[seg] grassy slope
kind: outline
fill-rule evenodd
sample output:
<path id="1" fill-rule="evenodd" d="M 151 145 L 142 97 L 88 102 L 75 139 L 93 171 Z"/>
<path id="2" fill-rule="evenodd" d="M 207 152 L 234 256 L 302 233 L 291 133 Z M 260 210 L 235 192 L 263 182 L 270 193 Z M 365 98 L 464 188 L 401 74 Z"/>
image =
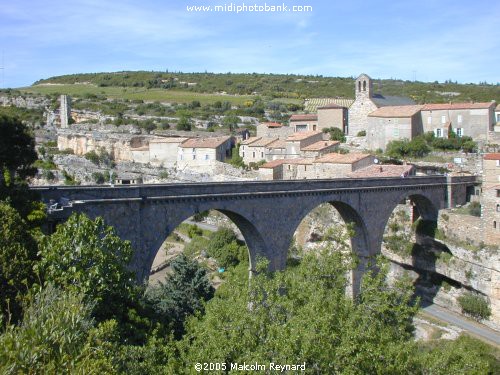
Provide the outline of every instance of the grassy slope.
<path id="1" fill-rule="evenodd" d="M 103 95 L 111 99 L 123 99 L 167 102 L 188 103 L 196 100 L 203 104 L 213 103 L 217 101 L 228 101 L 235 105 L 241 105 L 247 100 L 251 100 L 254 96 L 239 96 L 227 95 L 209 94 L 177 90 L 153 89 L 126 87 L 99 87 L 89 84 L 65 84 L 47 85 L 43 84 L 18 89 L 23 92 L 43 94 L 67 94 L 73 96 L 81 97 L 87 94 L 99 95 Z"/>

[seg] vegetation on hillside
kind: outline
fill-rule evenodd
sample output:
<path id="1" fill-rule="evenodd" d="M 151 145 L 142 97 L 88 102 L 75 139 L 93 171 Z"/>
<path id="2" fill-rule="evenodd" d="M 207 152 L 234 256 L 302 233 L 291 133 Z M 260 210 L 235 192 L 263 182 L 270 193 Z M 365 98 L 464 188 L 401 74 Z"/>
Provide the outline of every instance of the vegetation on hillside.
<path id="1" fill-rule="evenodd" d="M 195 93 L 212 93 L 223 92 L 234 95 L 257 95 L 275 98 L 284 98 L 337 97 L 354 98 L 354 77 L 333 77 L 253 73 L 247 74 L 225 73 L 221 74 L 207 73 L 187 73 L 135 71 L 137 72 L 127 72 L 76 74 L 53 77 L 37 81 L 34 85 L 47 84 L 79 84 L 78 86 L 86 87 L 90 84 L 103 88 L 111 87 L 132 88 L 139 88 L 146 90 L 157 89 L 171 91 L 179 90 Z M 500 103 L 500 91 L 499 84 L 460 84 L 450 81 L 443 83 L 435 82 L 431 83 L 396 80 L 380 80 L 374 79 L 374 90 L 385 95 L 396 95 L 412 97 L 417 103 L 439 103 L 451 101 L 457 102 L 464 101 L 486 101 L 495 100 Z"/>

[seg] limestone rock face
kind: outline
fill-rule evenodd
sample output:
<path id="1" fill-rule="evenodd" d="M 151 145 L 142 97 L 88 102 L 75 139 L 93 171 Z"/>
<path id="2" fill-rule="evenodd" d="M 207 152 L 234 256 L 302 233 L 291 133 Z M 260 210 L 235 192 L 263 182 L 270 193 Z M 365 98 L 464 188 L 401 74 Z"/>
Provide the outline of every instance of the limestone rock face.
<path id="1" fill-rule="evenodd" d="M 0 98 L 0 105 L 5 106 L 13 106 L 30 109 L 36 109 L 45 108 L 50 105 L 50 100 L 44 97 L 32 96 L 16 96 L 2 95 Z"/>
<path id="2" fill-rule="evenodd" d="M 482 322 L 500 331 L 500 255 L 498 251 L 485 249 L 473 251 L 449 243 L 436 240 L 432 240 L 434 244 L 428 241 L 424 241 L 424 250 L 413 256 L 394 253 L 383 247 L 382 254 L 390 260 L 389 280 L 390 282 L 404 275 L 414 280 L 417 292 L 424 299 L 430 300 L 439 305 L 447 308 L 458 313 L 462 312 L 457 299 L 466 292 L 474 292 L 484 296 L 489 301 L 492 314 L 490 320 Z M 338 212 L 329 205 L 319 207 L 308 215 L 299 226 L 295 234 L 295 240 L 297 244 L 307 250 L 312 250 L 322 243 L 318 241 L 328 228 L 345 225 Z M 450 221 L 439 220 L 438 227 L 443 231 L 450 231 Z M 449 254 L 442 254 L 441 248 L 448 248 Z"/>

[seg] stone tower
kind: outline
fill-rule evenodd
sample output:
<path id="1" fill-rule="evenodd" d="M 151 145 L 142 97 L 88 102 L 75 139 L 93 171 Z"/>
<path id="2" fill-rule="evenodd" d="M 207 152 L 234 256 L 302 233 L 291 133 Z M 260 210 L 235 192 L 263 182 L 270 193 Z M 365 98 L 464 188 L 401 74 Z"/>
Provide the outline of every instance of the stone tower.
<path id="1" fill-rule="evenodd" d="M 356 80 L 355 88 L 356 100 L 359 98 L 362 99 L 368 99 L 372 97 L 373 95 L 373 85 L 372 80 L 369 76 L 365 74 L 361 74 Z"/>
<path id="2" fill-rule="evenodd" d="M 368 114 L 376 110 L 377 106 L 372 99 L 374 95 L 372 79 L 366 74 L 362 74 L 355 80 L 355 100 L 348 110 L 349 121 L 347 135 L 355 136 L 362 131 L 367 131 L 368 125 Z"/>
<path id="3" fill-rule="evenodd" d="M 69 124 L 69 120 L 71 113 L 71 99 L 69 96 L 65 95 L 61 95 L 60 100 L 60 118 L 61 128 L 67 128 Z"/>

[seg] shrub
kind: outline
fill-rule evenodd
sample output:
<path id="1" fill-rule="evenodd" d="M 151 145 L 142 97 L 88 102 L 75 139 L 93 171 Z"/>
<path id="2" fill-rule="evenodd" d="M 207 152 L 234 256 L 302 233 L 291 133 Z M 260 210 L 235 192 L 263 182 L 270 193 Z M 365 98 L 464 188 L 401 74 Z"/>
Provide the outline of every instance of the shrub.
<path id="1" fill-rule="evenodd" d="M 99 155 L 93 150 L 88 152 L 83 156 L 86 158 L 86 159 L 97 165 L 99 164 Z"/>
<path id="2" fill-rule="evenodd" d="M 347 140 L 346 139 L 344 132 L 340 129 L 335 127 L 332 127 L 328 128 L 324 128 L 323 131 L 324 133 L 328 133 L 330 135 L 330 139 L 333 140 L 339 141 L 342 143 L 343 143 Z"/>
<path id="3" fill-rule="evenodd" d="M 192 239 L 192 238 L 200 236 L 202 236 L 203 233 L 201 229 L 196 225 L 190 225 L 188 229 L 188 237 Z"/>
<path id="4" fill-rule="evenodd" d="M 366 136 L 366 131 L 364 130 L 360 131 L 357 133 L 358 138 L 359 137 Z"/>
<path id="5" fill-rule="evenodd" d="M 471 202 L 468 208 L 469 210 L 470 215 L 480 217 L 481 215 L 481 204 L 478 202 Z"/>
<path id="6" fill-rule="evenodd" d="M 92 175 L 92 177 L 95 183 L 98 184 L 103 184 L 105 181 L 105 177 L 103 173 L 99 172 L 93 172 Z"/>
<path id="7" fill-rule="evenodd" d="M 477 320 L 485 319 L 489 318 L 491 314 L 491 310 L 487 301 L 482 297 L 478 295 L 470 293 L 466 293 L 458 298 L 458 301 L 462 309 L 462 312 L 472 317 Z"/>

